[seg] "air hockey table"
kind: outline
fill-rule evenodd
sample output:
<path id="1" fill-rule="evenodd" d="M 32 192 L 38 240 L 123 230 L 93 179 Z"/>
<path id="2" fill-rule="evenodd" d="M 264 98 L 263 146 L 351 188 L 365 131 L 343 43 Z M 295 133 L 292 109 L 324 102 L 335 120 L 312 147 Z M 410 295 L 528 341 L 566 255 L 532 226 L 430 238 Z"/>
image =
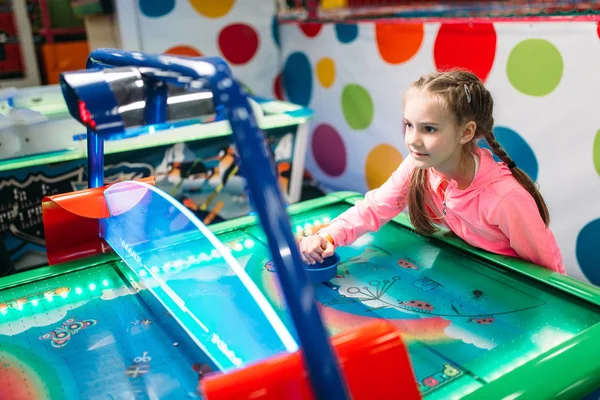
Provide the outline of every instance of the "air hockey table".
<path id="1" fill-rule="evenodd" d="M 61 399 L 199 398 L 220 399 L 240 398 L 279 399 L 291 397 L 345 399 L 349 389 L 356 399 L 437 398 L 580 398 L 600 388 L 600 293 L 599 289 L 526 263 L 477 251 L 455 238 L 442 234 L 427 238 L 415 234 L 403 213 L 375 233 L 364 236 L 353 245 L 336 250 L 341 259 L 333 279 L 310 285 L 298 253 L 296 240 L 318 229 L 362 197 L 356 194 L 338 193 L 285 208 L 271 156 L 244 94 L 221 58 L 192 59 L 109 49 L 93 51 L 90 60 L 116 69 L 105 73 L 95 68 L 65 76 L 64 93 L 76 115 L 88 124 L 89 189 L 47 197 L 42 207 L 50 266 L 0 279 L 0 399 L 56 398 Z M 106 89 L 107 75 L 133 70 L 153 89 L 159 79 L 175 79 L 182 84 L 209 85 L 228 112 L 244 169 L 258 214 L 206 227 L 190 210 L 148 180 L 125 181 L 103 186 L 103 140 L 124 133 L 123 117 L 108 112 L 115 95 Z M 275 388 L 285 395 L 273 395 Z"/>
<path id="2" fill-rule="evenodd" d="M 522 262 L 477 251 L 457 239 L 443 235 L 428 239 L 414 233 L 403 214 L 373 234 L 367 234 L 351 247 L 337 249 L 341 259 L 335 279 L 314 285 L 319 307 L 331 336 L 382 318 L 392 322 L 403 334 L 422 397 L 430 399 L 463 398 L 502 398 L 519 392 L 523 398 L 579 398 L 600 387 L 600 352 L 600 293 L 596 288 Z M 191 315 L 207 324 L 212 321 L 244 318 L 234 308 L 242 299 L 222 280 L 227 278 L 227 261 L 216 255 L 212 244 L 194 245 L 194 253 L 162 252 L 165 264 L 147 263 L 137 271 L 115 252 L 23 273 L 0 280 L 0 370 L 2 398 L 26 399 L 131 398 L 201 398 L 196 389 L 199 379 L 211 370 L 236 366 L 235 358 L 250 354 L 252 345 L 248 340 L 240 353 L 233 342 L 222 343 L 200 338 L 170 295 L 148 279 L 163 282 L 188 304 L 195 299 Z M 210 229 L 244 269 L 291 332 L 293 332 L 261 226 L 255 217 L 248 216 L 214 225 Z M 349 193 L 335 193 L 322 198 L 292 205 L 288 209 L 297 237 L 311 233 L 351 206 L 361 195 Z M 250 325 L 237 335 L 252 337 Z"/>

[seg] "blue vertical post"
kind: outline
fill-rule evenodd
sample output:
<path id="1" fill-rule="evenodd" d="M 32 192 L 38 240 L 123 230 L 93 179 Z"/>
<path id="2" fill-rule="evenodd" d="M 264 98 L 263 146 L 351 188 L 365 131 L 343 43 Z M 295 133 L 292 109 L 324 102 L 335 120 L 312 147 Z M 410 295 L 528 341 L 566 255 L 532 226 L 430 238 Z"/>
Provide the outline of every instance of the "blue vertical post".
<path id="1" fill-rule="evenodd" d="M 166 83 L 159 81 L 157 82 L 153 82 L 148 85 L 146 93 L 147 98 L 146 100 L 145 115 L 146 124 L 153 124 L 164 123 L 167 118 L 167 107 L 168 87 Z"/>
<path id="2" fill-rule="evenodd" d="M 104 185 L 104 140 L 95 132 L 89 128 L 87 130 L 87 142 L 88 164 L 88 188 L 96 188 Z"/>
<path id="3" fill-rule="evenodd" d="M 348 392 L 333 349 L 329 342 L 328 333 L 318 311 L 314 290 L 308 279 L 283 202 L 277 183 L 274 166 L 264 136 L 258 127 L 246 94 L 236 81 L 232 79 L 229 71 L 225 70 L 219 78 L 213 78 L 215 97 L 222 100 L 228 111 L 228 116 L 236 145 L 257 212 L 266 236 L 286 302 L 297 332 L 315 397 L 324 400 L 348 400 Z"/>
<path id="4" fill-rule="evenodd" d="M 96 188 L 104 185 L 104 143 L 102 138 L 94 131 L 88 127 L 87 132 L 87 145 L 88 167 L 88 188 Z M 90 69 L 96 66 L 90 58 L 86 62 L 86 69 Z"/>

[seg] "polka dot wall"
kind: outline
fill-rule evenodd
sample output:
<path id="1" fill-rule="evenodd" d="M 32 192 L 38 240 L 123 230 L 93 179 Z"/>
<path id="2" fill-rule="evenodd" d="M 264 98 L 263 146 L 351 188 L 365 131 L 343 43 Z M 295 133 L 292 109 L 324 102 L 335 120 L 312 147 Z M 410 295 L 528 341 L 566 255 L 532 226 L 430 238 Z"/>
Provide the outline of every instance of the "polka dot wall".
<path id="1" fill-rule="evenodd" d="M 274 18 L 275 8 L 274 2 L 256 0 L 139 0 L 136 21 L 138 25 L 142 51 L 193 56 L 218 55 L 227 60 L 237 77 L 254 93 L 264 96 L 274 97 L 274 81 L 280 68 L 278 56 L 278 29 Z"/>
<path id="2" fill-rule="evenodd" d="M 289 100 L 313 108 L 316 112 L 306 165 L 320 181 L 333 190 L 353 190 L 364 192 L 382 184 L 407 154 L 403 141 L 402 110 L 402 94 L 413 80 L 430 71 L 452 67 L 468 68 L 480 77 L 495 97 L 495 135 L 520 167 L 538 183 L 551 211 L 553 232 L 557 238 L 570 276 L 600 285 L 600 129 L 600 121 L 597 116 L 597 84 L 600 79 L 600 29 L 595 22 L 538 23 L 412 24 L 363 22 L 356 24 L 285 24 L 280 26 L 279 37 L 283 57 L 282 78 L 273 85 Z"/>

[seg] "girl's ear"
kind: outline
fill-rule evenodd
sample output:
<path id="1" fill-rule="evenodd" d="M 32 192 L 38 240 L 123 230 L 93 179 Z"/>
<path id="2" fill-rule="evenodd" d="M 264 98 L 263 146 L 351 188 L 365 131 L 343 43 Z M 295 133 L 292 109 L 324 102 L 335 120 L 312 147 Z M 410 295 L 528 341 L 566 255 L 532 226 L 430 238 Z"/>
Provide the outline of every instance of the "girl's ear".
<path id="1" fill-rule="evenodd" d="M 477 126 L 475 121 L 470 121 L 465 124 L 460 138 L 460 142 L 461 144 L 465 144 L 472 140 L 475 135 L 477 127 Z"/>

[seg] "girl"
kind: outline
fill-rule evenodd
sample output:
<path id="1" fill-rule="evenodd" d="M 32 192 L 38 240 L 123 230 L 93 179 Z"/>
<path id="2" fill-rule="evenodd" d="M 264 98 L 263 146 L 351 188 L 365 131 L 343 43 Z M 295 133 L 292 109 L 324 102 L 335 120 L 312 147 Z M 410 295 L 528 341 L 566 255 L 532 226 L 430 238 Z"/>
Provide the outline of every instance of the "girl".
<path id="1" fill-rule="evenodd" d="M 476 76 L 466 71 L 437 72 L 424 76 L 412 84 L 404 97 L 405 144 L 410 153 L 386 182 L 382 186 L 367 193 L 364 199 L 332 221 L 329 226 L 300 241 L 300 249 L 304 262 L 314 264 L 333 254 L 335 247 L 349 245 L 366 232 L 375 231 L 399 213 L 408 205 L 411 221 L 418 233 L 429 236 L 437 230 L 435 224 L 443 224 L 469 244 L 498 254 L 519 257 L 562 274 L 565 272 L 559 248 L 549 227 L 549 213 L 542 196 L 528 176 L 518 168 L 496 140 L 493 133 L 493 101 L 491 95 Z M 484 138 L 502 162 L 496 162 L 489 150 L 477 146 L 476 140 Z"/>

